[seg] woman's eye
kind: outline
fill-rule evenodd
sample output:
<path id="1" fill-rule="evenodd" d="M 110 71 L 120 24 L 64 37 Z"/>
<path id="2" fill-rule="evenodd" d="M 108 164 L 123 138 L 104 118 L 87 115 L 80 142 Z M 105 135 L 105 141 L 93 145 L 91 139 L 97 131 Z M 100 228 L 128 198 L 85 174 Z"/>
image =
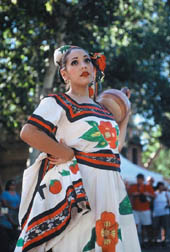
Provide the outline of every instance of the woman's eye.
<path id="1" fill-rule="evenodd" d="M 91 59 L 90 58 L 86 58 L 85 61 L 87 63 L 91 62 Z"/>
<path id="2" fill-rule="evenodd" d="M 79 63 L 77 62 L 79 61 L 75 60 L 71 62 L 71 65 L 77 65 Z"/>

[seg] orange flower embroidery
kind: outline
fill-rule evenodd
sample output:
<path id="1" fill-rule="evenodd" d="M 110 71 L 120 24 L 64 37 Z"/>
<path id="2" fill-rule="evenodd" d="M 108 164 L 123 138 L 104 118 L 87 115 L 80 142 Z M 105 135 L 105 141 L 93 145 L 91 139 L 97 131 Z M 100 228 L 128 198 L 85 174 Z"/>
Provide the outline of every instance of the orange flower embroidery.
<path id="1" fill-rule="evenodd" d="M 96 239 L 97 243 L 101 248 L 102 246 L 102 252 L 115 252 L 115 248 L 117 243 L 118 243 L 118 224 L 115 220 L 115 216 L 113 213 L 104 211 L 101 215 L 101 219 L 96 221 Z"/>
<path id="2" fill-rule="evenodd" d="M 74 162 L 69 166 L 69 168 L 73 174 L 77 174 L 77 173 L 79 170 L 79 168 L 76 160 L 72 161 Z"/>
<path id="3" fill-rule="evenodd" d="M 118 144 L 117 137 L 117 133 L 115 128 L 114 128 L 110 122 L 107 122 L 101 121 L 99 126 L 98 127 L 100 131 L 104 137 L 105 139 L 109 144 L 111 148 L 116 148 Z"/>

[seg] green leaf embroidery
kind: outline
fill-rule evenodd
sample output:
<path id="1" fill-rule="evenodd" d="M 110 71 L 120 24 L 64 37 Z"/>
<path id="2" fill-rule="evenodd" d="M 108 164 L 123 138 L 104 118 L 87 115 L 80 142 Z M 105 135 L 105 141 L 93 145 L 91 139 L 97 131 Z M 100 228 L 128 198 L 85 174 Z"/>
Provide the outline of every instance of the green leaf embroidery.
<path id="1" fill-rule="evenodd" d="M 115 127 L 117 136 L 119 136 L 119 128 L 117 124 Z"/>
<path id="2" fill-rule="evenodd" d="M 24 240 L 25 239 L 21 238 L 19 239 L 18 240 L 16 246 L 21 247 L 24 245 Z"/>
<path id="3" fill-rule="evenodd" d="M 126 196 L 119 205 L 119 213 L 122 215 L 132 214 L 132 207 L 128 196 Z"/>
<path id="4" fill-rule="evenodd" d="M 88 241 L 88 242 L 83 249 L 83 252 L 89 251 L 95 248 L 96 235 L 95 226 L 92 230 L 90 241 Z"/>
<path id="5" fill-rule="evenodd" d="M 93 127 L 91 128 L 80 137 L 81 138 L 88 141 L 94 142 L 98 142 L 98 144 L 94 147 L 98 148 L 101 148 L 107 146 L 108 144 L 108 143 L 105 139 L 104 137 L 99 130 L 98 125 L 95 121 L 87 121 L 87 123 L 91 126 Z"/>
<path id="6" fill-rule="evenodd" d="M 63 168 L 62 172 L 58 172 L 63 176 L 67 176 L 70 175 L 70 171 L 64 170 Z"/>
<path id="7" fill-rule="evenodd" d="M 93 127 L 97 127 L 98 129 L 98 123 L 94 121 L 87 121 L 87 123 Z"/>
<path id="8" fill-rule="evenodd" d="M 75 166 L 77 164 L 77 160 L 73 160 L 73 161 L 70 166 Z"/>

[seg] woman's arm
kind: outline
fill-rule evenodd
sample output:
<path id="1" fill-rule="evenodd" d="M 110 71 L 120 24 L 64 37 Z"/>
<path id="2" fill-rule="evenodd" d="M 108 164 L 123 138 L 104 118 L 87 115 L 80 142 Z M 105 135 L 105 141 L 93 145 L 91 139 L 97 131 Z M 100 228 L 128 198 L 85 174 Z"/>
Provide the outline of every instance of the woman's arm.
<path id="1" fill-rule="evenodd" d="M 119 136 L 119 144 L 118 149 L 120 153 L 122 149 L 125 141 L 126 136 L 127 126 L 129 119 L 129 117 L 131 113 L 129 112 L 126 116 L 124 120 L 121 122 L 119 124 L 120 135 Z"/>
<path id="2" fill-rule="evenodd" d="M 21 139 L 29 145 L 38 150 L 52 155 L 53 156 L 58 160 L 58 163 L 63 163 L 68 161 L 72 159 L 74 155 L 74 151 L 69 147 L 63 143 L 59 143 L 54 140 L 42 131 L 37 128 L 36 126 L 29 124 L 25 124 L 22 129 L 20 135 Z"/>

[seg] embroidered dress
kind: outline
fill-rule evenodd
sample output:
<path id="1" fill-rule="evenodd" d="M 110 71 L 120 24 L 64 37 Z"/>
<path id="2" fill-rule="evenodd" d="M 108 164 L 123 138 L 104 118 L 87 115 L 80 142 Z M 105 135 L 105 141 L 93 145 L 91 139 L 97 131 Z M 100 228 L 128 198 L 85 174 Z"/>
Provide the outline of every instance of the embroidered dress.
<path id="1" fill-rule="evenodd" d="M 100 105 L 96 104 L 78 103 L 65 94 L 61 93 L 57 95 L 50 95 L 42 100 L 40 104 L 29 119 L 28 123 L 36 126 L 58 142 L 62 138 L 66 144 L 74 149 L 75 153 L 75 157 L 71 161 L 57 166 L 49 165 L 46 153 L 41 153 L 33 165 L 24 171 L 22 197 L 19 217 L 22 229 L 15 252 L 25 251 L 42 252 L 52 249 L 53 252 L 83 252 L 87 251 L 104 252 L 141 252 L 140 248 L 130 202 L 126 192 L 125 186 L 120 174 L 120 159 L 118 151 L 118 146 L 119 128 L 111 113 Z"/>

